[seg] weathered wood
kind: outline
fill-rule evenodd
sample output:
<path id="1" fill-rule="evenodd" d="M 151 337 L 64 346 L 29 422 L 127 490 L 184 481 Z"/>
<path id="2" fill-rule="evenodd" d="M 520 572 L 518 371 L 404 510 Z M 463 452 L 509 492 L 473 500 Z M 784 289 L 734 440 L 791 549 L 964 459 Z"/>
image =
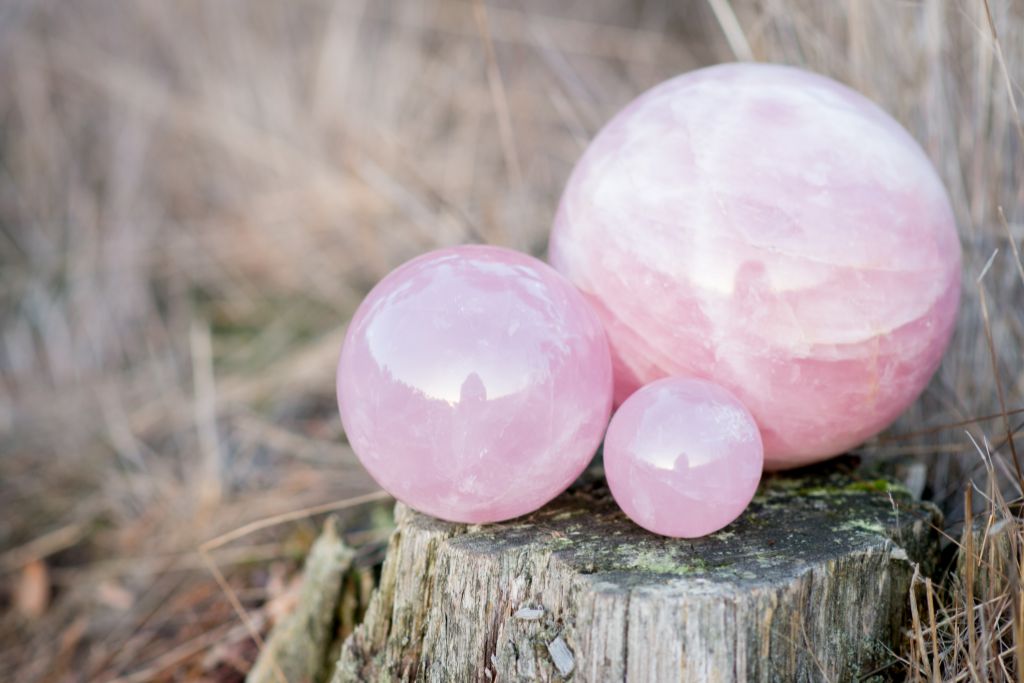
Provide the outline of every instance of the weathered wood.
<path id="1" fill-rule="evenodd" d="M 338 534 L 336 519 L 330 516 L 325 524 L 323 532 L 311 548 L 304 567 L 301 593 L 294 612 L 276 626 L 246 680 L 250 683 L 312 683 L 322 681 L 327 677 L 331 662 L 327 658 L 330 651 L 343 583 L 342 578 L 351 565 L 355 552 L 345 544 Z"/>
<path id="2" fill-rule="evenodd" d="M 769 477 L 746 514 L 727 529 L 698 541 L 664 539 L 643 531 L 625 519 L 599 481 L 576 487 L 534 515 L 504 524 L 470 526 L 440 522 L 400 505 L 379 588 L 360 627 L 344 642 L 333 682 L 411 680 L 446 681 L 780 681 L 853 680 L 893 660 L 886 648 L 895 646 L 908 613 L 907 595 L 915 561 L 927 571 L 937 556 L 939 515 L 933 506 L 914 501 L 904 488 L 879 479 L 862 480 L 831 467 L 823 472 Z"/>

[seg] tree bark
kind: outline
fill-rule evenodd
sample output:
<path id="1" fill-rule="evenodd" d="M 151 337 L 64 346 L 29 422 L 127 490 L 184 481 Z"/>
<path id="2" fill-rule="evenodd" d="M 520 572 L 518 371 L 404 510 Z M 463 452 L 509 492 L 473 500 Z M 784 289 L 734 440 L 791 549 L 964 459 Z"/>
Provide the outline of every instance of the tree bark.
<path id="1" fill-rule="evenodd" d="M 247 678 L 247 683 L 319 683 L 327 678 L 330 662 L 326 661 L 330 646 L 343 586 L 343 578 L 351 565 L 355 552 L 345 545 L 338 533 L 336 518 L 329 517 L 320 536 L 311 548 L 305 564 L 301 592 L 295 611 L 275 627 Z"/>
<path id="2" fill-rule="evenodd" d="M 915 562 L 929 573 L 937 559 L 940 516 L 935 507 L 914 500 L 903 486 L 833 465 L 816 471 L 768 477 L 747 512 L 727 529 L 697 541 L 666 539 L 643 531 L 623 516 L 599 479 L 577 486 L 534 515 L 502 524 L 471 526 L 441 522 L 400 505 L 380 584 L 362 623 L 344 643 L 332 679 L 336 683 L 351 681 L 789 681 L 854 680 L 892 663 L 908 616 L 908 593 Z"/>

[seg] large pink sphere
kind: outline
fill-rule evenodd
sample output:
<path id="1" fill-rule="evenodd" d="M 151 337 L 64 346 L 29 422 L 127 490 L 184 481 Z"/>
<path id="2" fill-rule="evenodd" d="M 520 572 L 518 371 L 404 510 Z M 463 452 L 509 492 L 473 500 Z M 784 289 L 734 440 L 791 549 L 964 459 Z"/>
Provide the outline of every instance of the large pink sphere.
<path id="1" fill-rule="evenodd" d="M 756 491 L 762 473 L 763 449 L 757 425 L 749 411 L 728 391 L 712 382 L 687 378 L 666 378 L 648 385 L 631 395 L 616 412 L 608 428 L 604 449 L 604 466 L 609 487 L 617 503 L 632 520 L 650 531 L 667 536 L 693 538 L 717 531 L 735 520 L 748 505 Z"/>
<path id="2" fill-rule="evenodd" d="M 750 409 L 761 429 L 768 469 L 797 466 L 844 452 L 885 428 L 920 394 L 938 365 L 953 329 L 960 288 L 960 248 L 947 193 L 922 149 L 898 123 L 866 98 L 833 80 L 794 68 L 760 64 L 729 64 L 698 70 L 658 85 L 630 104 L 601 131 L 577 165 L 564 192 L 551 239 L 550 262 L 582 290 L 603 319 L 612 349 L 618 403 L 652 379 L 674 375 L 710 378 L 728 388 Z"/>
<path id="3" fill-rule="evenodd" d="M 451 521 L 482 523 L 510 519 L 537 509 L 566 489 L 588 464 L 602 439 L 612 404 L 612 374 L 608 345 L 600 323 L 579 293 L 564 278 L 540 260 L 504 248 L 465 246 L 436 251 L 408 262 L 384 278 L 367 297 L 352 319 L 342 351 L 337 374 L 338 405 L 349 442 L 367 470 L 383 488 L 415 509 Z"/>

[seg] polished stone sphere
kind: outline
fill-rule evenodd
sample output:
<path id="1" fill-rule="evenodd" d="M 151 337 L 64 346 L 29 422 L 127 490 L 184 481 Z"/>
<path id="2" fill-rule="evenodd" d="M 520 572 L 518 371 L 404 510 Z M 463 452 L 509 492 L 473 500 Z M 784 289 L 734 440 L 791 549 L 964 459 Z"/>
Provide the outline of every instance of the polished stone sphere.
<path id="1" fill-rule="evenodd" d="M 583 292 L 603 320 L 612 350 L 617 404 L 645 384 L 667 375 L 709 378 L 729 389 L 748 407 L 761 428 L 767 469 L 787 468 L 830 457 L 857 445 L 886 427 L 917 398 L 938 366 L 953 329 L 960 293 L 961 255 L 954 219 L 945 189 L 923 150 L 895 120 L 866 98 L 833 80 L 794 68 L 762 64 L 727 64 L 691 72 L 654 87 L 617 114 L 591 143 L 574 170 L 563 195 L 551 237 L 550 262 Z"/>
<path id="2" fill-rule="evenodd" d="M 612 405 L 612 370 L 606 338 L 599 320 L 572 285 L 542 261 L 507 249 L 484 246 L 464 246 L 436 251 L 410 261 L 388 275 L 368 295 L 351 322 L 341 354 L 337 376 L 338 403 L 348 440 L 362 463 L 380 485 L 398 499 L 420 511 L 450 521 L 477 523 L 501 521 L 534 511 L 565 490 L 586 467 L 600 444 Z"/>
<path id="3" fill-rule="evenodd" d="M 700 537 L 721 529 L 736 519 L 748 505 L 756 491 L 762 473 L 763 449 L 758 428 L 751 413 L 727 389 L 706 380 L 673 377 L 659 380 L 632 394 L 617 410 L 608 428 L 604 449 L 604 466 L 609 487 L 617 503 L 635 523 L 657 534 L 688 538 Z"/>

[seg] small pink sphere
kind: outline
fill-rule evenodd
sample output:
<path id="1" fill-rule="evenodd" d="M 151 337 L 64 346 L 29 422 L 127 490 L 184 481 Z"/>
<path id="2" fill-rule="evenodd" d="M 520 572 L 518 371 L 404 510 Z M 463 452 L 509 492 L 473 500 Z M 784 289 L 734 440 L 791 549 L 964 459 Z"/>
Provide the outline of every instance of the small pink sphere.
<path id="1" fill-rule="evenodd" d="M 579 293 L 560 275 L 540 260 L 511 250 L 486 246 L 465 246 L 434 251 L 406 263 L 384 278 L 369 294 L 352 319 L 341 354 L 337 376 L 338 405 L 349 442 L 367 470 L 386 491 L 417 510 L 448 520 L 471 523 L 497 522 L 534 511 L 565 490 L 586 467 L 600 443 L 611 410 L 612 374 L 606 337 L 600 323 Z"/>
<path id="2" fill-rule="evenodd" d="M 693 538 L 703 536 L 725 527 L 740 515 L 754 496 L 762 473 L 763 449 L 759 431 L 752 415 L 734 395 L 720 386 L 705 380 L 673 377 L 657 381 L 632 394 L 615 413 L 608 428 L 604 448 L 604 467 L 609 488 L 620 507 L 637 524 L 654 533 L 672 537 Z"/>
<path id="3" fill-rule="evenodd" d="M 884 429 L 919 395 L 937 368 L 953 329 L 960 292 L 960 246 L 947 194 L 931 163 L 913 138 L 891 117 L 860 94 L 830 79 L 794 68 L 761 64 L 728 64 L 695 71 L 658 85 L 627 106 L 596 137 L 576 167 L 565 190 L 551 237 L 550 262 L 584 292 L 604 321 L 613 355 L 617 403 L 647 383 L 664 376 L 695 376 L 714 380 L 738 396 L 756 418 L 764 440 L 766 469 L 793 467 L 839 454 Z"/>

